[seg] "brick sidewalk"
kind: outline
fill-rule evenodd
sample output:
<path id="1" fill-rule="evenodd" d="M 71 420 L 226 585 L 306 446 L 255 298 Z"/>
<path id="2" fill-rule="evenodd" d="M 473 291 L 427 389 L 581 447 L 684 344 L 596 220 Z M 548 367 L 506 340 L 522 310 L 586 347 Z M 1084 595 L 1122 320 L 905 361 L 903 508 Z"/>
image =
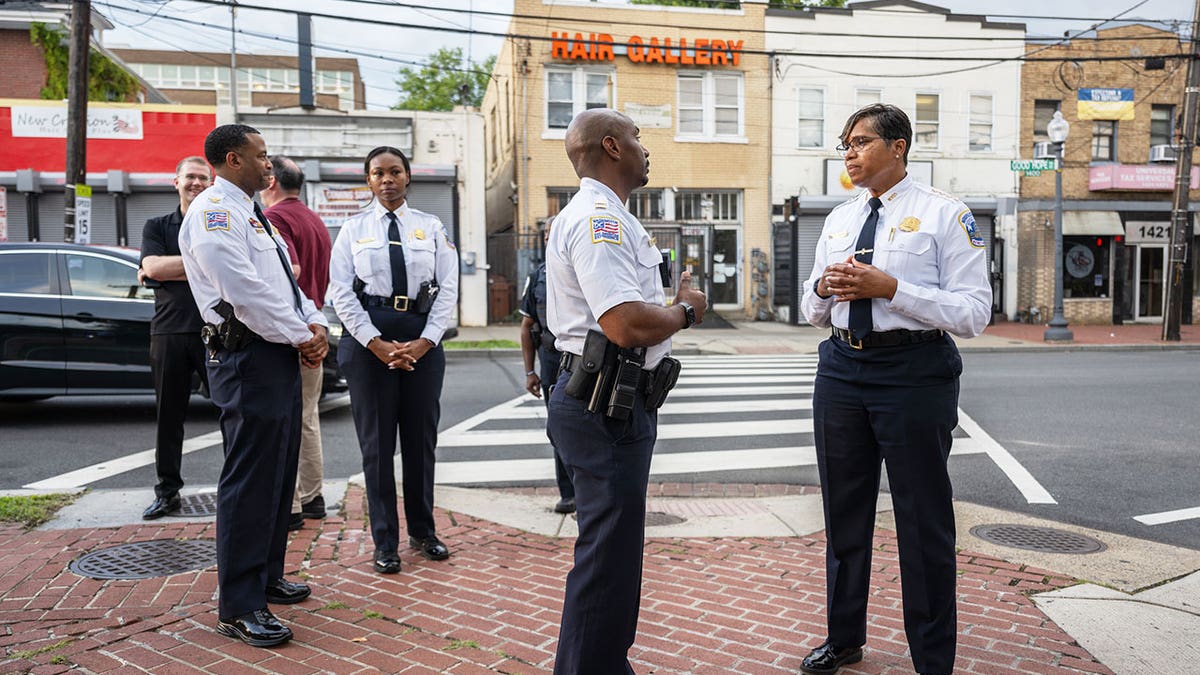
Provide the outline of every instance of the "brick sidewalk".
<path id="1" fill-rule="evenodd" d="M 0 529 L 0 672 L 58 673 L 74 668 L 85 672 L 226 673 L 276 672 L 545 673 L 552 667 L 565 573 L 570 569 L 572 540 L 545 538 L 439 509 L 438 532 L 455 553 L 448 562 L 428 562 L 405 549 L 402 574 L 385 578 L 370 570 L 372 547 L 365 525 L 362 488 L 351 486 L 343 516 L 312 522 L 290 540 L 287 568 L 308 577 L 315 593 L 302 604 L 272 608 L 296 632 L 292 642 L 275 649 L 255 649 L 214 633 L 216 569 L 137 581 L 95 581 L 74 575 L 66 565 L 84 552 L 118 544 L 164 538 L 213 538 L 212 522 L 132 525 L 123 528 L 26 532 L 14 526 Z M 824 539 L 819 535 L 791 538 L 652 539 L 647 542 L 639 636 L 631 655 L 638 673 L 795 673 L 803 656 L 824 637 Z M 1111 673 L 1038 610 L 1026 594 L 1071 585 L 1071 579 L 963 551 L 960 555 L 958 673 Z M 866 660 L 845 673 L 912 672 L 904 641 L 895 533 L 878 530 Z M 753 494 L 774 492 L 751 486 L 734 491 Z M 685 491 L 657 486 L 659 495 Z"/>

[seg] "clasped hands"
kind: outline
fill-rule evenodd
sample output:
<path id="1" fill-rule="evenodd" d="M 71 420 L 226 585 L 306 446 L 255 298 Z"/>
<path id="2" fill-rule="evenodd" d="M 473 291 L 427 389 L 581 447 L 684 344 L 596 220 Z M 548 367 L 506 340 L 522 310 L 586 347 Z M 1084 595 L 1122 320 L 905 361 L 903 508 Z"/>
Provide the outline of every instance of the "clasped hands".
<path id="1" fill-rule="evenodd" d="M 369 341 L 368 347 L 372 353 L 390 369 L 399 369 L 409 371 L 414 370 L 415 363 L 427 353 L 434 346 L 431 342 L 423 338 L 402 342 L 391 340 L 386 340 L 381 337 Z"/>
<path id="2" fill-rule="evenodd" d="M 897 287 L 897 280 L 875 266 L 855 260 L 852 254 L 845 261 L 828 265 L 820 278 L 817 291 L 823 297 L 836 296 L 837 303 L 861 299 L 878 298 L 890 299 L 894 297 Z"/>
<path id="3" fill-rule="evenodd" d="M 315 323 L 307 325 L 314 335 L 311 339 L 297 346 L 299 351 L 302 364 L 311 369 L 319 368 L 328 352 L 327 330 L 325 326 Z"/>

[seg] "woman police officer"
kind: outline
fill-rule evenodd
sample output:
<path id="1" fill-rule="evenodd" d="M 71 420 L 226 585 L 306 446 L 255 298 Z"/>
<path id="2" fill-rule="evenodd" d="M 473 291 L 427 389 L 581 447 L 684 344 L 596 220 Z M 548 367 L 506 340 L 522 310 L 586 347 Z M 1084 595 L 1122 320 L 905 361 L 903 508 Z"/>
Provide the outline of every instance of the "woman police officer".
<path id="1" fill-rule="evenodd" d="M 375 198 L 374 204 L 345 222 L 332 249 L 329 297 L 350 339 L 339 343 L 338 361 L 349 387 L 352 413 L 362 453 L 371 527 L 375 548 L 373 567 L 381 575 L 400 572 L 399 535 L 393 456 L 399 432 L 405 517 L 410 546 L 432 561 L 449 558 L 449 550 L 436 536 L 433 515 L 433 493 L 435 454 L 445 362 L 441 340 L 450 323 L 457 296 L 458 254 L 439 218 L 410 208 L 405 201 L 412 168 L 401 150 L 386 146 L 373 149 L 364 162 L 367 183 Z"/>

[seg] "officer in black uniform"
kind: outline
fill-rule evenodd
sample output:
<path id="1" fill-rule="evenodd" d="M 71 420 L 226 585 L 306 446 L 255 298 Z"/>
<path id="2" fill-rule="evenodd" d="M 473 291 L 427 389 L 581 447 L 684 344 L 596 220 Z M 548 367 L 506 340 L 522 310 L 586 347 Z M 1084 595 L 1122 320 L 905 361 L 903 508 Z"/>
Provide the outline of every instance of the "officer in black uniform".
<path id="1" fill-rule="evenodd" d="M 531 394 L 544 400 L 549 405 L 550 389 L 558 378 L 561 353 L 554 347 L 555 337 L 547 326 L 547 314 L 546 267 L 544 262 L 527 278 L 520 311 L 523 316 L 521 327 L 521 346 L 526 378 L 525 388 Z M 564 465 L 559 451 L 547 427 L 547 435 L 553 448 L 555 464 L 556 480 L 560 498 L 554 507 L 555 513 L 568 514 L 575 511 L 575 491 L 569 474 Z M 540 373 L 534 369 L 535 353 L 539 363 Z M 548 222 L 544 234 L 548 238 L 551 226 Z"/>

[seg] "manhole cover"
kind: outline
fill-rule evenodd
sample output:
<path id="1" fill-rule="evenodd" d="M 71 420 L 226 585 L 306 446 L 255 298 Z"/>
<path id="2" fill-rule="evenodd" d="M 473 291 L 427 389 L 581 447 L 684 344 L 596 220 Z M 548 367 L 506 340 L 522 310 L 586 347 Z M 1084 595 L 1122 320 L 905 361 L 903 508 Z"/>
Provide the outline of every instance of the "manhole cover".
<path id="1" fill-rule="evenodd" d="M 686 518 L 677 515 L 656 511 L 647 511 L 645 518 L 645 526 L 649 527 L 660 526 L 674 525 L 686 522 Z"/>
<path id="2" fill-rule="evenodd" d="M 125 544 L 90 552 L 71 562 L 68 569 L 79 575 L 95 579 L 140 579 L 167 576 L 183 572 L 207 568 L 216 564 L 216 552 L 214 540 L 152 540 L 143 542 Z"/>
<path id="3" fill-rule="evenodd" d="M 1068 531 L 1051 528 L 1009 524 L 978 525 L 970 530 L 971 534 L 988 542 L 1009 547 L 1048 553 L 1077 554 L 1086 554 L 1106 550 L 1106 545 L 1094 538 Z"/>
<path id="4" fill-rule="evenodd" d="M 177 515 L 185 517 L 215 517 L 217 509 L 217 496 L 215 492 L 185 495 L 181 497 L 181 506 Z"/>

